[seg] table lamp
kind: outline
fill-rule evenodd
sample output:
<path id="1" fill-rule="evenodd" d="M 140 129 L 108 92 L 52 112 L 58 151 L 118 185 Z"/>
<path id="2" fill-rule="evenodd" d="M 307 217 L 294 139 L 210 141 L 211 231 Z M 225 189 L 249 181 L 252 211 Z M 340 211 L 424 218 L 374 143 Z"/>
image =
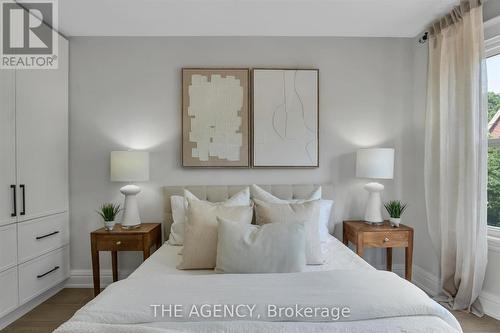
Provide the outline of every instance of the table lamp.
<path id="1" fill-rule="evenodd" d="M 110 155 L 110 179 L 114 182 L 125 182 L 129 183 L 149 180 L 149 153 L 142 151 L 112 151 Z M 141 223 L 136 195 L 141 191 L 140 187 L 136 185 L 130 184 L 121 188 L 120 192 L 125 195 L 124 205 L 121 226 L 125 229 L 133 229 L 139 227 Z"/>
<path id="2" fill-rule="evenodd" d="M 394 163 L 394 149 L 390 148 L 371 148 L 367 149 L 358 149 L 356 156 L 356 177 L 360 178 L 381 179 L 393 179 Z M 381 200 L 381 193 L 384 189 L 384 185 L 376 182 L 369 182 L 364 187 L 369 193 L 368 200 L 366 206 L 364 220 L 368 223 L 372 224 L 383 223 L 383 220 L 381 212 L 382 201 Z"/>

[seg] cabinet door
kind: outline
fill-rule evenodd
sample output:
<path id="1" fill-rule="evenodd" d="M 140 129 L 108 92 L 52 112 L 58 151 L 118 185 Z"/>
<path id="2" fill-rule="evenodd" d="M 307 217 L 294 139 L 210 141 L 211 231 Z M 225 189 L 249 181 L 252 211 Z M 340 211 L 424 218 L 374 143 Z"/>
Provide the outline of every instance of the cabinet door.
<path id="1" fill-rule="evenodd" d="M 19 221 L 45 216 L 66 211 L 68 207 L 68 41 L 59 36 L 59 68 L 48 70 L 16 70 L 16 119 L 18 199 Z"/>
<path id="2" fill-rule="evenodd" d="M 15 156 L 15 71 L 3 69 L 0 72 L 0 225 L 8 224 L 16 221 L 14 203 L 14 194 L 16 181 Z"/>

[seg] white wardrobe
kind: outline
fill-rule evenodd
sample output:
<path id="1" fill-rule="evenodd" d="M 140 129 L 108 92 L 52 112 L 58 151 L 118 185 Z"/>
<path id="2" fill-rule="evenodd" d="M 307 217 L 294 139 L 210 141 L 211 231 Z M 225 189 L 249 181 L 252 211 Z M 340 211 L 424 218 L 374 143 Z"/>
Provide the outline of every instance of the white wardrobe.
<path id="1" fill-rule="evenodd" d="M 59 36 L 59 68 L 55 70 L 8 70 L 0 69 L 0 287 L 0 320 L 17 308 L 40 295 L 69 277 L 68 165 L 68 41 Z"/>

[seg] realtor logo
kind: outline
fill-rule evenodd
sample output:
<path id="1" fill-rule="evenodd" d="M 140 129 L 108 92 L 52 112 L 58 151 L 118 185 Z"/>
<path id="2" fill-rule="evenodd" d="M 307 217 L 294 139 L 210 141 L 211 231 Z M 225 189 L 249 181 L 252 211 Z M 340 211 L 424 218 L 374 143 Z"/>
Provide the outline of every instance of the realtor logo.
<path id="1" fill-rule="evenodd" d="M 57 21 L 57 0 L 36 0 L 26 1 L 0 0 L 0 15 L 2 23 L 0 26 L 1 32 L 1 57 L 0 68 L 5 69 L 56 69 L 58 66 L 57 55 L 58 46 Z"/>

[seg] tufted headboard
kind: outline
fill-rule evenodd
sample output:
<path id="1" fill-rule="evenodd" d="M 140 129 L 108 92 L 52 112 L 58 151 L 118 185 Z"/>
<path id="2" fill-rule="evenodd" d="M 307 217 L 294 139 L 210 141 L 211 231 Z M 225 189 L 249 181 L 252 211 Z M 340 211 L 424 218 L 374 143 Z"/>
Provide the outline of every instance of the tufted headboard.
<path id="1" fill-rule="evenodd" d="M 165 239 L 169 239 L 170 227 L 173 221 L 172 214 L 170 197 L 173 195 L 183 195 L 183 190 L 187 189 L 200 199 L 215 202 L 224 201 L 234 194 L 240 191 L 249 185 L 211 185 L 207 186 L 169 186 L 163 187 L 165 214 L 165 221 L 164 225 Z M 330 184 L 306 184 L 304 185 L 258 185 L 265 190 L 282 199 L 298 199 L 307 198 L 318 186 L 322 186 L 322 198 L 333 200 L 333 186 Z M 330 219 L 330 227 L 334 224 Z"/>

